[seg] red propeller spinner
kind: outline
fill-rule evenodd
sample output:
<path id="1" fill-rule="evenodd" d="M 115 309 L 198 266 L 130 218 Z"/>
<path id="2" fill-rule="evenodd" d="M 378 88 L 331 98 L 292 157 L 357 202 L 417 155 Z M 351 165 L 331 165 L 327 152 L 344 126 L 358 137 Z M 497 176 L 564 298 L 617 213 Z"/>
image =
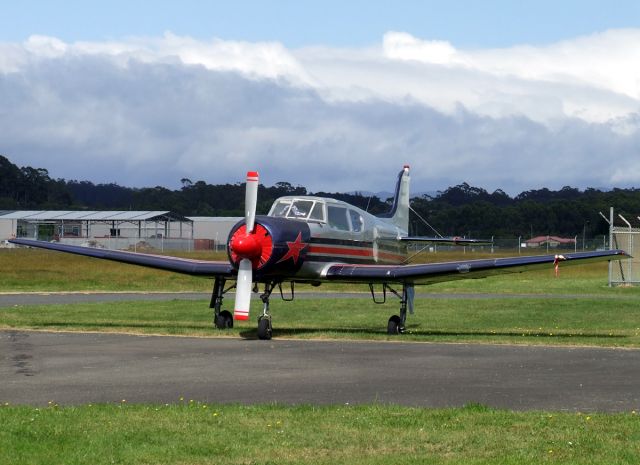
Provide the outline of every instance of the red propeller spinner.
<path id="1" fill-rule="evenodd" d="M 253 233 L 248 233 L 246 226 L 242 226 L 234 233 L 229 242 L 230 254 L 233 263 L 237 264 L 243 259 L 247 259 L 251 261 L 253 269 L 260 269 L 269 259 L 273 251 L 273 243 L 271 235 L 268 232 L 261 224 L 256 222 Z"/>

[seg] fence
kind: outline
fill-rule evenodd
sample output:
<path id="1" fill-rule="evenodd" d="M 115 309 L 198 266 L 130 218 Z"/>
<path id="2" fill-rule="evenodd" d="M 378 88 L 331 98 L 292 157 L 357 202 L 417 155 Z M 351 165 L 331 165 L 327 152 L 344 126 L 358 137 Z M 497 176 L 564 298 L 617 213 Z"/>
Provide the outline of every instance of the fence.
<path id="1" fill-rule="evenodd" d="M 449 251 L 465 251 L 487 253 L 505 253 L 527 255 L 550 254 L 557 251 L 568 252 L 572 252 L 600 250 L 608 250 L 609 240 L 608 235 L 600 235 L 589 237 L 585 237 L 581 235 L 575 235 L 570 243 L 558 244 L 551 240 L 545 241 L 539 246 L 527 246 L 526 242 L 528 237 L 507 236 L 491 238 L 494 243 L 485 245 L 475 245 L 463 247 L 455 245 L 455 246 L 418 243 L 410 244 L 409 249 L 413 252 L 421 251 L 435 253 Z"/>
<path id="2" fill-rule="evenodd" d="M 635 250 L 639 244 L 640 238 L 640 228 L 615 226 L 612 221 L 610 228 L 612 249 L 623 249 L 633 258 L 625 260 L 618 260 L 609 264 L 609 286 L 620 285 L 631 285 L 640 283 L 640 258 L 634 255 Z"/>
<path id="3" fill-rule="evenodd" d="M 162 238 L 110 237 L 74 238 L 65 237 L 60 239 L 60 242 L 65 244 L 97 247 L 102 248 L 116 250 L 127 250 L 139 252 L 156 251 L 186 251 L 188 252 L 196 250 L 219 250 L 219 245 L 210 240 L 203 241 L 198 239 Z M 222 244 L 223 248 L 227 245 Z"/>

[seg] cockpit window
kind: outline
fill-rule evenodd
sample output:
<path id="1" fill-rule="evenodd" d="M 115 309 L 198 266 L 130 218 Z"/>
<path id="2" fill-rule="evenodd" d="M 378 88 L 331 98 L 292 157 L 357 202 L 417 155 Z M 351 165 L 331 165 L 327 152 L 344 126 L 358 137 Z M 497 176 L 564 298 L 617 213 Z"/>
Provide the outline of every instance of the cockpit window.
<path id="1" fill-rule="evenodd" d="M 352 227 L 352 231 L 357 232 L 361 232 L 363 227 L 363 221 L 361 215 L 357 212 L 353 210 L 349 210 L 349 214 L 351 222 Z"/>
<path id="2" fill-rule="evenodd" d="M 287 215 L 287 219 L 288 218 L 306 219 L 308 216 L 313 206 L 313 201 L 305 200 L 297 200 L 293 202 L 293 203 Z"/>
<path id="3" fill-rule="evenodd" d="M 323 203 L 321 202 L 316 202 L 313 208 L 309 217 L 310 220 L 324 221 Z"/>
<path id="4" fill-rule="evenodd" d="M 291 201 L 277 201 L 275 205 L 272 207 L 272 211 L 270 215 L 270 216 L 279 217 L 285 217 L 287 214 L 291 205 Z"/>
<path id="5" fill-rule="evenodd" d="M 349 226 L 347 216 L 347 212 L 346 208 L 328 205 L 327 209 L 328 211 L 328 221 L 330 226 L 340 230 L 349 231 Z"/>

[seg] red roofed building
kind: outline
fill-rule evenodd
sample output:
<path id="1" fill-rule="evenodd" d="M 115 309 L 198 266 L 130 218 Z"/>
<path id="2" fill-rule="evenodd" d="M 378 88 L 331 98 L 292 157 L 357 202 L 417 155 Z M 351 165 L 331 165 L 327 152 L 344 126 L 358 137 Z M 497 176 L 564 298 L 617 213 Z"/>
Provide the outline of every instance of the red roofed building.
<path id="1" fill-rule="evenodd" d="M 549 236 L 538 236 L 525 241 L 527 247 L 536 247 L 547 246 L 551 247 L 566 246 L 570 245 L 575 246 L 576 242 L 576 238 L 562 238 L 562 237 L 547 235 Z"/>

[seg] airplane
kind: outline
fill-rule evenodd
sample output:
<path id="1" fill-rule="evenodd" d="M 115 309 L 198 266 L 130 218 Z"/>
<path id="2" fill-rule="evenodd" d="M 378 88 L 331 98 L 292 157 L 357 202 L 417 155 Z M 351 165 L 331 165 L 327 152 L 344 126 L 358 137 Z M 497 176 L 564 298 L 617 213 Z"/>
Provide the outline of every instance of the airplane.
<path id="1" fill-rule="evenodd" d="M 393 201 L 389 212 L 376 216 L 345 202 L 329 198 L 310 196 L 290 196 L 277 198 L 267 215 L 256 215 L 259 174 L 254 171 L 247 172 L 245 198 L 245 217 L 231 229 L 227 243 L 228 261 L 207 261 L 114 250 L 101 249 L 18 238 L 9 240 L 15 244 L 41 248 L 155 268 L 214 279 L 210 305 L 214 313 L 214 325 L 220 329 L 232 328 L 234 320 L 245 321 L 249 319 L 252 292 L 258 293 L 260 284 L 264 290 L 260 295 L 262 311 L 258 318 L 257 333 L 259 339 L 268 340 L 272 338 L 272 321 L 269 305 L 272 292 L 278 287 L 282 300 L 294 300 L 296 283 L 318 286 L 325 282 L 368 284 L 374 303 L 385 303 L 389 294 L 399 298 L 400 310 L 388 319 L 387 333 L 393 335 L 405 332 L 407 313 L 413 314 L 414 286 L 461 279 L 480 278 L 503 273 L 511 273 L 551 266 L 558 267 L 559 263 L 574 264 L 630 258 L 623 250 L 615 250 L 458 261 L 418 264 L 408 264 L 408 244 L 420 242 L 461 245 L 487 244 L 487 241 L 458 237 L 432 237 L 412 236 L 408 235 L 410 167 L 406 164 L 398 175 Z M 235 288 L 234 314 L 222 309 L 224 296 Z M 287 282 L 291 288 L 286 295 L 281 286 Z"/>

